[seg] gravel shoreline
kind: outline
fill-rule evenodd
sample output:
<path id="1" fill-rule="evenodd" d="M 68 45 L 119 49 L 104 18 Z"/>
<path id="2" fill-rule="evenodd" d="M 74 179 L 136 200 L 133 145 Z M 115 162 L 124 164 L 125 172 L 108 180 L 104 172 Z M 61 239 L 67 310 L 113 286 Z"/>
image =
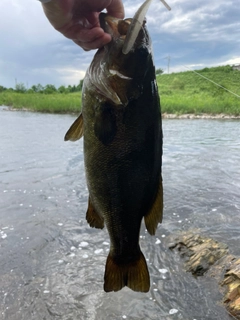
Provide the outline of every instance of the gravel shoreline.
<path id="1" fill-rule="evenodd" d="M 240 115 L 236 116 L 234 115 L 222 114 L 204 114 L 206 113 L 200 114 L 184 114 L 178 115 L 180 114 L 174 114 L 162 113 L 162 119 L 240 119 Z M 20 111 L 37 112 L 37 111 L 26 108 L 16 108 L 9 106 L 0 106 L 4 111 Z M 70 111 L 69 114 L 72 114 Z"/>
<path id="2" fill-rule="evenodd" d="M 240 115 L 236 116 L 235 115 L 219 114 L 198 114 L 200 115 L 194 114 L 180 114 L 182 115 L 175 114 L 171 114 L 163 113 L 162 116 L 163 119 L 240 119 Z"/>

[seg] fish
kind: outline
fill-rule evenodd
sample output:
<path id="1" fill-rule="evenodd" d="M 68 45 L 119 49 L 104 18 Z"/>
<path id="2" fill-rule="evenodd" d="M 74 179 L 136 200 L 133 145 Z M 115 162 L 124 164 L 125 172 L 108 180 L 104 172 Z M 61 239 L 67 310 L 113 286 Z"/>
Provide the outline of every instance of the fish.
<path id="1" fill-rule="evenodd" d="M 84 160 L 89 197 L 86 219 L 91 227 L 101 229 L 106 226 L 110 239 L 110 250 L 106 261 L 103 287 L 105 292 L 118 291 L 125 286 L 136 292 L 148 292 L 150 288 L 150 277 L 146 261 L 139 244 L 140 230 L 143 219 L 149 235 L 154 235 L 158 226 L 162 222 L 163 208 L 162 163 L 162 146 L 163 142 L 160 100 L 155 74 L 155 69 L 152 52 L 151 40 L 144 20 L 131 48 L 125 43 L 128 30 L 134 19 L 118 19 L 105 13 L 100 13 L 99 17 L 101 27 L 112 36 L 112 41 L 97 51 L 86 73 L 83 84 L 82 95 L 82 112 L 65 135 L 65 140 L 75 141 L 83 137 L 84 153 Z M 127 52 L 123 53 L 123 46 L 128 47 Z"/>

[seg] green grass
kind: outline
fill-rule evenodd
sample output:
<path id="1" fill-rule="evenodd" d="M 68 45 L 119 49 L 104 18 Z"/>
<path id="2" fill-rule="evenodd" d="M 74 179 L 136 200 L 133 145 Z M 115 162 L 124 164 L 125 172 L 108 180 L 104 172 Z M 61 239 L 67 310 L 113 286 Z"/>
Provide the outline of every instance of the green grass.
<path id="1" fill-rule="evenodd" d="M 162 113 L 183 114 L 200 114 L 204 113 L 211 114 L 218 114 L 223 113 L 227 115 L 240 115 L 240 98 L 237 97 L 208 81 L 191 71 L 177 73 L 157 75 L 157 80 L 161 101 Z M 81 106 L 81 92 L 64 94 L 58 93 L 51 94 L 29 93 L 17 93 L 13 91 L 7 90 L 0 93 L 0 105 L 6 105 L 14 108 L 21 109 L 25 108 L 30 110 L 42 112 L 61 113 L 79 113 Z M 240 71 L 234 70 L 229 65 L 223 67 L 205 68 L 197 72 L 226 88 L 234 92 L 240 96 Z"/>
<path id="2" fill-rule="evenodd" d="M 58 113 L 79 113 L 81 109 L 81 92 L 64 94 L 57 93 L 51 94 L 29 93 L 18 93 L 10 91 L 5 91 L 0 93 L 0 105 L 4 105 L 12 107 L 18 109 L 27 109 L 33 111 L 41 112 Z"/>

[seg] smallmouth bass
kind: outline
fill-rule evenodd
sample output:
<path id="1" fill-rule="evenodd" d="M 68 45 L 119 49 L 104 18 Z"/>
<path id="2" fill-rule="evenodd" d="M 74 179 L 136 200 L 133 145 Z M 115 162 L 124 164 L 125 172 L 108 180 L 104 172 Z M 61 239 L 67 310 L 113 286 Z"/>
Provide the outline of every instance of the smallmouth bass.
<path id="1" fill-rule="evenodd" d="M 139 245 L 139 238 L 141 223 L 143 217 L 149 234 L 154 235 L 158 224 L 162 222 L 163 198 L 162 177 L 161 173 L 162 161 L 162 127 L 159 96 L 155 76 L 155 69 L 152 56 L 151 41 L 144 21 L 131 49 L 128 48 L 127 53 L 123 53 L 123 48 L 127 32 L 133 20 L 129 19 L 121 20 L 102 13 L 99 16 L 101 27 L 112 36 L 112 41 L 97 51 L 84 79 L 82 94 L 82 113 L 66 133 L 65 140 L 75 141 L 84 136 L 84 158 L 89 197 L 86 219 L 91 227 L 102 228 L 106 225 L 110 238 L 110 249 L 106 263 L 104 279 L 104 290 L 108 292 L 121 290 L 125 285 L 135 291 L 146 292 L 150 289 L 150 279 L 146 261 Z"/>

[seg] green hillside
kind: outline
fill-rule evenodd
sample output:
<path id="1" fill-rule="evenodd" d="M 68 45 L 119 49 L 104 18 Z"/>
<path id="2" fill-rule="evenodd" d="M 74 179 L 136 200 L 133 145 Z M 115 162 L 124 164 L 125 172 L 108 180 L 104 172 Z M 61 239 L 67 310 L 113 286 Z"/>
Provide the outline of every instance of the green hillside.
<path id="1" fill-rule="evenodd" d="M 200 75 L 197 74 L 192 71 L 168 74 L 157 75 L 157 81 L 161 99 L 162 113 L 175 113 L 179 114 L 190 113 L 198 114 L 203 113 L 217 114 L 222 113 L 236 115 L 240 115 L 240 97 L 237 97 L 205 79 L 200 76 L 201 75 L 213 81 L 240 96 L 240 71 L 234 69 L 230 66 L 224 66 L 220 67 L 206 68 L 197 71 Z"/>

